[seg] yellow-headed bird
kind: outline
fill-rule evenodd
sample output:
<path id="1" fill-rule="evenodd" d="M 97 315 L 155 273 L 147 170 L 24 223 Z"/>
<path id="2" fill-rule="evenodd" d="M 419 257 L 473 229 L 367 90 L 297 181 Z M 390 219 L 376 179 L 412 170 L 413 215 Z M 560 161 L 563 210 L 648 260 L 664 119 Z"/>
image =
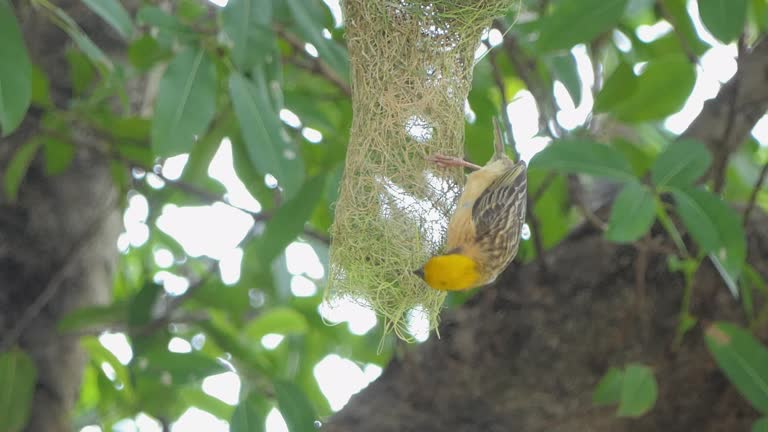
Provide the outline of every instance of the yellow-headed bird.
<path id="1" fill-rule="evenodd" d="M 492 283 L 509 264 L 516 255 L 520 240 L 521 230 L 525 220 L 527 184 L 525 163 L 521 161 L 515 163 L 504 154 L 502 135 L 498 122 L 494 119 L 495 133 L 494 156 L 483 168 L 458 158 L 435 156 L 428 159 L 441 166 L 462 166 L 476 170 L 467 176 L 465 187 L 459 199 L 456 210 L 449 223 L 445 254 L 433 256 L 419 269 L 413 272 L 434 289 L 452 291 L 465 290 Z"/>

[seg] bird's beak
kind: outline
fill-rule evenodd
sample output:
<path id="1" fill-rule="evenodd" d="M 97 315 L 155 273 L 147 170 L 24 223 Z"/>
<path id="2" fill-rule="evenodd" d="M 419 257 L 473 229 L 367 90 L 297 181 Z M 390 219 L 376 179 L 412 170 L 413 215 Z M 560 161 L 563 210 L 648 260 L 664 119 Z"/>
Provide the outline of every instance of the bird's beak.
<path id="1" fill-rule="evenodd" d="M 415 270 L 414 269 L 413 274 L 414 274 L 419 277 L 423 279 L 424 277 L 424 272 L 422 268 L 420 268 Z"/>

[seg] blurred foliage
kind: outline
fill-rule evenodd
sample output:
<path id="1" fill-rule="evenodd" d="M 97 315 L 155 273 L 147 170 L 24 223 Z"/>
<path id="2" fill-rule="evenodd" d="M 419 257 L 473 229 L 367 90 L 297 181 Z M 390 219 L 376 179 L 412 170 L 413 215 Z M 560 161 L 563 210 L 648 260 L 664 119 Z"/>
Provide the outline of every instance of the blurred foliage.
<path id="1" fill-rule="evenodd" d="M 296 241 L 310 245 L 327 271 L 329 231 L 352 118 L 348 64 L 342 30 L 322 0 L 230 0 L 224 8 L 198 0 L 173 0 L 169 9 L 148 2 L 132 15 L 116 0 L 83 0 L 127 45 L 127 56 L 109 57 L 67 14 L 48 0 L 29 1 L 72 39 L 66 54 L 72 98 L 64 107 L 51 103 L 49 76 L 30 62 L 11 2 L 0 0 L 0 134 L 13 134 L 31 106 L 43 114 L 38 134 L 16 149 L 2 177 L 4 197 L 13 200 L 34 157 L 44 157 L 46 174 L 54 177 L 69 169 L 78 144 L 73 130 L 86 127 L 104 138 L 115 184 L 129 202 L 140 194 L 149 202 L 147 241 L 122 248 L 111 305 L 77 310 L 60 322 L 60 331 L 85 333 L 81 344 L 90 355 L 74 420 L 75 425 L 100 424 L 108 431 L 115 422 L 143 413 L 171 423 L 192 405 L 230 422 L 233 431 L 262 431 L 266 414 L 276 406 L 293 432 L 314 430 L 314 422 L 333 413 L 312 372 L 316 364 L 332 352 L 362 365 L 385 366 L 394 353 L 394 341 L 380 338 L 380 325 L 360 336 L 345 325 L 329 326 L 319 314 L 324 280 L 303 275 L 319 287 L 314 296 L 293 295 L 284 248 Z M 696 10 L 710 35 L 724 43 L 750 44 L 768 27 L 768 8 L 763 0 L 697 0 L 687 9 L 685 0 L 573 0 L 547 1 L 525 0 L 497 23 L 484 41 L 492 50 L 478 60 L 468 104 L 465 154 L 477 164 L 490 157 L 491 118 L 527 89 L 539 105 L 538 137 L 551 143 L 530 162 L 531 237 L 522 244 L 518 260 L 527 262 L 559 243 L 584 217 L 569 185 L 575 174 L 586 180 L 617 182 L 621 188 L 604 228 L 607 241 L 643 245 L 656 221 L 671 239 L 670 269 L 686 276 L 677 343 L 697 321 L 688 310 L 695 272 L 706 258 L 712 261 L 735 296 L 739 295 L 752 331 L 768 325 L 766 281 L 746 262 L 746 241 L 741 219 L 730 204 L 768 204 L 768 195 L 761 186 L 752 193 L 768 154 L 751 139 L 731 158 L 722 195 L 703 179 L 713 159 L 702 143 L 678 138 L 664 127 L 664 120 L 681 109 L 693 90 L 697 75 L 697 61 L 711 46 L 696 29 L 688 10 Z M 223 202 L 254 219 L 254 227 L 239 244 L 243 252 L 241 275 L 237 282 L 223 282 L 212 259 L 193 255 L 156 224 L 166 206 L 197 206 Z M 705 339 L 714 358 L 735 386 L 763 415 L 768 416 L 768 353 L 749 331 L 725 322 L 710 326 Z M 640 416 L 652 409 L 657 395 L 657 382 L 648 366 L 611 367 L 594 392 L 595 404 L 618 404 L 617 416 Z M 35 372 L 31 361 L 19 350 L 0 354 L 0 381 L 13 392 L 0 392 L 0 429 L 18 431 L 28 413 Z M 229 202 L 222 184 L 208 176 L 208 166 L 225 137 L 231 142 L 235 172 L 262 207 L 258 212 Z M 243 379 L 239 405 L 233 407 L 202 391 L 200 382 L 210 375 L 232 370 Z M 158 86 L 150 118 L 128 104 L 127 83 L 150 79 Z M 95 337 L 104 331 L 123 332 L 130 344 L 132 358 L 120 359 Z M 590 113 L 578 126 L 565 128 L 557 117 L 570 104 L 589 107 Z M 163 270 L 185 278 L 190 284 L 182 295 L 168 293 L 156 275 Z M 164 177 L 162 167 L 168 157 L 180 154 L 190 157 L 179 179 Z M 662 22 L 670 28 L 650 38 L 640 37 L 641 29 Z M 176 337 L 190 342 L 190 352 L 170 352 L 168 343 Z M 260 341 L 268 333 L 285 336 L 276 348 L 266 348 Z M 172 253 L 170 267 L 160 267 L 154 256 L 160 249 Z M 624 133 L 602 134 L 599 121 L 623 128 Z M 446 304 L 457 307 L 472 293 L 452 294 Z M 754 430 L 768 430 L 766 419 L 756 422 Z M 555 98 L 557 85 L 566 89 L 565 97 Z M 522 127 L 512 118 L 513 133 Z M 322 140 L 304 138 L 318 132 Z"/>

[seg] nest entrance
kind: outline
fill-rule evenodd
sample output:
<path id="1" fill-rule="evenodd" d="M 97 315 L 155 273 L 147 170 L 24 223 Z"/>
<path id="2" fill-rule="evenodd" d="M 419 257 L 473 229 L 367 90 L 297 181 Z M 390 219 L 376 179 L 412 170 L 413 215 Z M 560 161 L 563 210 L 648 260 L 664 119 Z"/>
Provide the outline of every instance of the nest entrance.
<path id="1" fill-rule="evenodd" d="M 510 7 L 512 0 L 343 0 L 352 75 L 353 119 L 344 174 L 336 207 L 330 254 L 331 267 L 327 295 L 328 299 L 350 299 L 372 308 L 384 322 L 386 332 L 393 331 L 402 339 L 411 340 L 413 336 L 407 331 L 409 315 L 420 313 L 427 317 L 430 330 L 436 328 L 445 293 L 431 289 L 412 273 L 433 254 L 440 252 L 445 238 L 447 224 L 463 185 L 463 175 L 459 169 L 436 169 L 424 160 L 430 155 L 462 156 L 464 134 L 464 105 L 470 87 L 474 57 L 482 33 L 494 17 L 501 15 Z"/>

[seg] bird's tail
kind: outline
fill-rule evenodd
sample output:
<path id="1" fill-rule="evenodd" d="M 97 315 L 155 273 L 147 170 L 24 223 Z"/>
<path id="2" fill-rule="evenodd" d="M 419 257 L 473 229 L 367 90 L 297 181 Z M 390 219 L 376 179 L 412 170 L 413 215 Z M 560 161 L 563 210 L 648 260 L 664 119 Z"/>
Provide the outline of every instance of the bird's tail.
<path id="1" fill-rule="evenodd" d="M 504 145 L 504 138 L 503 131 L 499 122 L 495 116 L 493 119 L 494 131 L 494 151 L 493 160 L 498 160 L 506 156 Z"/>

